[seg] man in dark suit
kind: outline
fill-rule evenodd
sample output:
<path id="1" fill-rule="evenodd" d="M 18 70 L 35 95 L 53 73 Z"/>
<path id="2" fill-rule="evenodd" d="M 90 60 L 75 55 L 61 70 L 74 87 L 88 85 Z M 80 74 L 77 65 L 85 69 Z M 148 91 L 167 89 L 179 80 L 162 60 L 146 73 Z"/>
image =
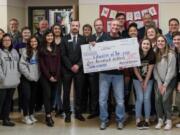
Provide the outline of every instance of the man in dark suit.
<path id="1" fill-rule="evenodd" d="M 64 88 L 63 95 L 63 107 L 66 115 L 65 118 L 65 122 L 71 122 L 70 100 L 70 91 L 71 87 L 72 79 L 74 79 L 74 90 L 75 90 L 74 94 L 74 98 L 75 104 L 74 103 L 75 111 L 75 118 L 81 121 L 85 121 L 85 119 L 82 115 L 81 112 L 82 114 L 82 92 L 84 80 L 84 75 L 83 71 L 81 54 L 81 50 L 80 46 L 83 44 L 85 44 L 85 38 L 79 34 L 79 30 L 80 26 L 80 22 L 75 20 L 71 22 L 70 29 L 70 33 L 66 36 L 63 38 L 61 48 L 62 59 L 63 65 L 62 63 L 63 82 L 63 90 Z"/>
<path id="2" fill-rule="evenodd" d="M 155 25 L 155 22 L 154 24 L 153 19 L 150 13 L 145 13 L 143 17 L 143 20 L 144 26 L 138 30 L 138 36 L 141 41 L 144 37 L 146 29 L 147 28 L 150 26 Z M 162 34 L 162 30 L 159 28 L 157 28 L 159 33 Z"/>

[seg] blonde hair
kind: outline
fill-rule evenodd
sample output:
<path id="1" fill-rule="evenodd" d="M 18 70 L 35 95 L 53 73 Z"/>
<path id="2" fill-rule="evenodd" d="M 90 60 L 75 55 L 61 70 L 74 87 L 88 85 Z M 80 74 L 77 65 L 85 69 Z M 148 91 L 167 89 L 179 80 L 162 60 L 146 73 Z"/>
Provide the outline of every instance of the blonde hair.
<path id="1" fill-rule="evenodd" d="M 165 37 L 163 35 L 159 35 L 158 37 L 157 35 L 157 41 L 158 39 L 158 38 L 162 37 L 165 41 L 165 47 L 163 52 L 160 52 L 160 50 L 157 46 L 156 55 L 156 62 L 159 62 L 163 59 L 161 58 L 165 58 L 168 59 L 168 55 L 169 53 L 173 53 L 175 52 L 171 49 L 170 48 Z"/>

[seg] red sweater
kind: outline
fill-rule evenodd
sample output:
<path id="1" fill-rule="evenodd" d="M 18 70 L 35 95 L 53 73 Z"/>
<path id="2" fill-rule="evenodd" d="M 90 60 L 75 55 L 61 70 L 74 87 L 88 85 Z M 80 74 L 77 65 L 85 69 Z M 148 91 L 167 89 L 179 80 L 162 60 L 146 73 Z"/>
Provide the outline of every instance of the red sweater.
<path id="1" fill-rule="evenodd" d="M 48 79 L 49 80 L 52 75 L 56 80 L 58 80 L 60 79 L 60 53 L 57 49 L 56 54 L 57 55 L 52 55 L 52 52 L 50 52 L 46 50 L 46 53 L 43 53 L 42 50 L 39 54 L 40 68 L 42 75 Z"/>

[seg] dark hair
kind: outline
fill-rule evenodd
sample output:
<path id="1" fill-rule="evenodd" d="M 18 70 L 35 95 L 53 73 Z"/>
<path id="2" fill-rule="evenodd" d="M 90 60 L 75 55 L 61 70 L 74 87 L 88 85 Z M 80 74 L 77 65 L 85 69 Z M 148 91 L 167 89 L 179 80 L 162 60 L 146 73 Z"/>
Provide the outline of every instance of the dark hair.
<path id="1" fill-rule="evenodd" d="M 117 19 L 119 16 L 124 16 L 125 19 L 126 17 L 127 16 L 123 13 L 117 13 L 115 18 Z"/>
<path id="2" fill-rule="evenodd" d="M 26 26 L 21 29 L 21 33 L 25 30 L 29 30 L 31 32 L 30 28 L 27 26 Z"/>
<path id="3" fill-rule="evenodd" d="M 151 25 L 150 26 L 149 25 L 145 31 L 144 38 L 148 38 L 147 33 L 148 30 L 150 29 L 154 29 L 156 34 L 156 37 L 160 35 L 158 30 L 155 26 Z"/>
<path id="4" fill-rule="evenodd" d="M 22 28 L 21 31 L 21 38 L 23 38 L 22 35 L 23 31 L 28 30 L 29 30 L 31 34 L 31 31 L 29 27 L 26 26 Z"/>
<path id="5" fill-rule="evenodd" d="M 4 33 L 6 32 L 4 30 L 0 28 L 0 30 L 3 34 Z"/>
<path id="6" fill-rule="evenodd" d="M 84 30 L 85 28 L 89 28 L 91 31 L 91 35 L 92 33 L 92 26 L 90 24 L 87 24 L 83 25 L 83 36 L 84 34 Z"/>
<path id="7" fill-rule="evenodd" d="M 10 35 L 6 33 L 5 33 L 2 38 L 2 44 L 1 48 L 4 50 L 5 49 L 3 43 L 3 41 L 5 37 L 9 37 L 11 41 L 11 44 L 9 48 L 8 49 L 10 52 L 13 48 L 12 39 Z"/>
<path id="8" fill-rule="evenodd" d="M 152 42 L 147 38 L 143 38 L 145 39 L 141 39 L 143 40 L 141 41 L 139 49 L 140 53 L 140 57 L 143 58 L 144 56 L 142 48 L 142 43 L 144 40 L 148 40 L 150 44 L 150 50 L 148 52 L 147 57 L 155 57 L 155 54 L 152 47 Z"/>
<path id="9" fill-rule="evenodd" d="M 76 21 L 80 22 L 79 21 L 78 19 L 74 19 L 72 20 L 71 21 L 71 22 Z"/>
<path id="10" fill-rule="evenodd" d="M 0 40 L 0 48 L 2 48 L 2 37 Z M 5 34 L 4 30 L 0 28 L 0 30 L 3 34 L 4 35 Z"/>
<path id="11" fill-rule="evenodd" d="M 63 37 L 63 30 L 61 25 L 57 23 L 55 24 L 51 27 L 51 31 L 52 31 L 54 35 L 54 27 L 57 26 L 60 28 L 61 34 L 60 32 L 60 37 Z"/>
<path id="12" fill-rule="evenodd" d="M 148 12 L 147 12 L 143 15 L 143 19 L 145 15 L 149 15 L 152 19 L 152 15 Z"/>
<path id="13" fill-rule="evenodd" d="M 47 45 L 46 36 L 51 33 L 53 34 L 54 37 L 54 35 L 52 31 L 50 30 L 46 30 L 43 36 L 43 43 L 41 48 L 41 52 L 45 54 L 47 54 Z M 52 49 L 52 55 L 56 55 L 56 46 L 54 42 L 55 41 L 53 41 L 50 46 Z"/>
<path id="14" fill-rule="evenodd" d="M 71 20 L 70 24 L 71 26 L 72 22 L 79 22 L 79 26 L 80 24 L 80 23 L 78 19 L 75 19 Z"/>
<path id="15" fill-rule="evenodd" d="M 35 38 L 36 39 L 38 43 L 37 49 L 38 51 L 39 42 L 38 38 L 36 36 L 32 36 L 32 38 L 31 36 L 27 43 L 26 49 L 27 51 L 26 50 L 27 57 L 27 61 L 30 61 L 31 57 L 32 59 L 33 54 L 33 50 L 31 46 L 31 40 Z"/>
<path id="16" fill-rule="evenodd" d="M 14 18 L 11 18 L 9 21 L 9 22 L 14 21 L 18 23 L 19 25 L 19 23 L 18 19 Z"/>
<path id="17" fill-rule="evenodd" d="M 132 27 L 136 28 L 138 31 L 137 24 L 134 22 L 132 23 L 128 26 L 128 31 L 129 33 L 129 29 Z"/>
<path id="18" fill-rule="evenodd" d="M 85 27 L 90 28 L 90 29 L 92 33 L 92 26 L 89 24 L 85 24 L 84 26 L 83 24 L 83 29 L 84 31 Z"/>
<path id="19" fill-rule="evenodd" d="M 176 36 L 180 36 L 180 32 L 179 31 L 177 32 L 173 32 L 172 34 L 172 38 L 174 38 Z"/>
<path id="20" fill-rule="evenodd" d="M 176 21 L 179 25 L 179 20 L 176 18 L 171 18 L 169 21 L 169 26 L 171 22 L 172 21 Z"/>

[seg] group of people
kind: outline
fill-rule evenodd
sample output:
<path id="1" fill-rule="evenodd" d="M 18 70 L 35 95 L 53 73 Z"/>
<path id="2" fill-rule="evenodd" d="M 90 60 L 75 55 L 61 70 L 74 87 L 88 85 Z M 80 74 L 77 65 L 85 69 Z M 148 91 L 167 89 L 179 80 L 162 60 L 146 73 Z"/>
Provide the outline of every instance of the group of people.
<path id="1" fill-rule="evenodd" d="M 103 32 L 103 21 L 99 18 L 95 19 L 94 24 L 95 34 L 92 33 L 92 26 L 88 24 L 83 25 L 83 35 L 79 35 L 80 23 L 78 20 L 73 20 L 70 25 L 70 33 L 66 35 L 62 32 L 62 27 L 58 24 L 49 27 L 47 19 L 39 22 L 39 30 L 33 35 L 28 27 L 23 27 L 20 33 L 18 30 L 18 20 L 14 18 L 9 21 L 9 27 L 10 31 L 6 33 L 0 28 L 0 117 L 4 126 L 12 126 L 16 125 L 11 120 L 9 116 L 12 108 L 12 100 L 15 89 L 18 88 L 19 107 L 23 112 L 23 116 L 22 121 L 27 124 L 34 124 L 37 120 L 34 113 L 44 105 L 45 113 L 45 119 L 47 126 L 54 127 L 54 121 L 52 117 L 52 111 L 56 109 L 56 116 L 64 114 L 64 121 L 70 124 L 72 111 L 70 100 L 71 85 L 73 80 L 74 88 L 74 117 L 81 121 L 85 121 L 84 113 L 89 113 L 87 119 L 91 119 L 99 116 L 100 120 L 100 129 L 103 130 L 107 128 L 112 113 L 114 112 L 117 125 L 117 129 L 123 129 L 125 120 L 125 114 L 128 114 L 130 107 L 128 106 L 131 90 L 134 89 L 135 101 L 135 111 L 136 125 L 138 129 L 147 129 L 150 125 L 150 116 L 157 116 L 157 122 L 156 129 L 160 129 L 164 126 L 165 131 L 172 129 L 172 98 L 174 90 L 176 90 L 176 104 L 180 111 L 180 43 L 179 20 L 175 18 L 169 19 L 169 31 L 166 35 L 162 35 L 162 30 L 158 28 L 153 21 L 151 15 L 147 12 L 143 17 L 144 27 L 138 29 L 137 24 L 132 23 L 126 28 L 126 17 L 124 13 L 117 13 L 116 18 L 111 21 L 109 32 Z M 97 42 L 108 41 L 136 37 L 139 43 L 139 50 L 141 63 L 140 67 L 126 68 L 119 67 L 119 69 L 112 70 L 93 73 L 84 74 L 83 69 L 83 65 L 80 45 L 89 44 L 95 47 Z M 176 123 L 176 127 L 180 127 L 180 123 Z"/>

